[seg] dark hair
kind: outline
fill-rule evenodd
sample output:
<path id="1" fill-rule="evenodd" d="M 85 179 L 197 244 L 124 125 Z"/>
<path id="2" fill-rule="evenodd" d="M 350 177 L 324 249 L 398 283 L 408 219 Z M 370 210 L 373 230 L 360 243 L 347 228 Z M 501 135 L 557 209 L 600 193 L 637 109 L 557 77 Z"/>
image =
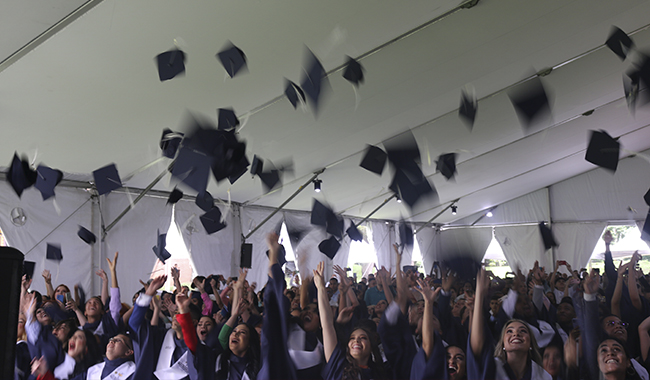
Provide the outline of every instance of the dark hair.
<path id="1" fill-rule="evenodd" d="M 369 328 L 370 324 L 359 324 L 352 329 L 350 335 L 357 330 L 363 330 L 369 337 L 371 345 L 371 355 L 368 362 L 368 366 L 371 371 L 371 379 L 388 379 L 389 377 L 387 372 L 383 365 L 382 357 L 379 348 L 379 339 L 374 322 L 370 321 L 375 326 L 375 330 Z M 343 369 L 342 380 L 357 380 L 361 378 L 361 367 L 356 364 L 356 362 L 349 353 L 348 342 L 344 342 L 346 350 L 346 357 L 347 363 Z"/>
<path id="2" fill-rule="evenodd" d="M 87 372 L 87 369 L 101 361 L 103 354 L 102 349 L 98 340 L 98 337 L 89 330 L 75 330 L 74 333 L 77 331 L 82 331 L 85 336 L 87 351 L 84 355 L 81 361 L 76 364 L 74 372 L 71 378 L 83 372 Z"/>
<path id="3" fill-rule="evenodd" d="M 256 380 L 259 371 L 261 366 L 261 358 L 260 347 L 261 349 L 260 337 L 255 328 L 245 323 L 241 322 L 233 328 L 233 332 L 239 325 L 245 325 L 249 331 L 249 346 L 246 352 L 245 356 L 248 360 L 246 365 L 245 372 L 251 380 Z M 232 353 L 228 348 L 221 356 L 221 364 L 219 369 L 216 373 L 216 380 L 227 380 L 229 376 L 230 358 Z"/>
<path id="4" fill-rule="evenodd" d="M 64 351 L 67 351 L 68 347 L 68 342 L 69 340 L 74 334 L 77 330 L 78 326 L 76 319 L 71 318 L 69 319 L 61 320 L 54 325 L 53 329 L 56 329 L 62 325 L 66 325 L 67 326 L 69 330 L 64 342 L 63 343 L 63 347 Z"/>
<path id="5" fill-rule="evenodd" d="M 630 361 L 633 359 L 625 343 L 619 339 L 614 337 L 605 337 L 599 342 L 598 347 L 604 342 L 608 340 L 612 340 L 618 343 L 623 349 L 627 359 Z M 640 380 L 641 378 L 640 376 L 634 368 L 634 367 L 630 362 L 630 367 L 633 371 L 633 373 L 628 373 L 628 370 L 626 370 L 625 379 L 628 380 Z M 601 368 L 598 368 L 599 373 Z"/>

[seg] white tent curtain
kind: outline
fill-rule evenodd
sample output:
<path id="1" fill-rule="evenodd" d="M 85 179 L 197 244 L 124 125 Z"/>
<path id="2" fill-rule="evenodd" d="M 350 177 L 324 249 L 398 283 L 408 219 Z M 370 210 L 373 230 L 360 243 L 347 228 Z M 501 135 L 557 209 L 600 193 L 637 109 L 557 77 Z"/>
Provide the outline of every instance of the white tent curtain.
<path id="1" fill-rule="evenodd" d="M 424 269 L 427 274 L 431 273 L 435 261 L 438 261 L 439 246 L 440 240 L 440 232 L 435 228 L 425 227 L 417 233 L 416 237 L 422 256 Z"/>
<path id="2" fill-rule="evenodd" d="M 393 245 L 396 241 L 395 230 L 395 225 L 391 222 L 387 223 L 384 221 L 370 221 L 372 238 L 376 254 L 377 254 L 377 264 L 378 268 L 384 267 L 394 274 L 396 270 L 396 260 Z"/>
<path id="3" fill-rule="evenodd" d="M 0 181 L 0 225 L 9 246 L 15 247 L 25 255 L 25 260 L 35 262 L 34 280 L 30 288 L 46 293 L 44 278 L 40 275 L 45 268 L 51 271 L 53 287 L 63 283 L 71 288 L 78 283 L 87 291 L 91 289 L 91 283 L 94 272 L 92 257 L 96 246 L 90 246 L 77 237 L 78 225 L 91 229 L 93 203 L 90 199 L 90 194 L 81 189 L 60 187 L 56 188 L 56 197 L 43 201 L 39 191 L 33 188 L 25 190 L 20 199 L 6 181 Z M 47 243 L 61 244 L 63 260 L 59 262 L 45 259 Z M 26 217 L 23 226 L 18 221 L 14 224 L 11 213 L 14 208 L 21 208 Z"/>
<path id="4" fill-rule="evenodd" d="M 504 224 L 526 223 L 550 220 L 548 200 L 549 191 L 546 187 L 501 204 L 493 210 L 493 216 L 489 218 L 485 217 L 476 222 L 486 212 L 483 211 L 464 218 L 453 223 L 453 225 L 471 225 L 482 226 Z"/>
<path id="5" fill-rule="evenodd" d="M 117 271 L 122 301 L 130 303 L 132 295 L 142 287 L 138 280 L 146 281 L 150 276 L 155 263 L 157 259 L 152 249 L 157 243 L 157 232 L 166 233 L 171 221 L 172 206 L 167 205 L 167 197 L 145 196 L 109 231 L 103 243 L 101 263 L 101 267 L 109 274 L 109 269 L 105 259 L 107 257 L 113 259 L 115 252 L 119 252 Z M 118 192 L 113 192 L 105 196 L 101 196 L 100 204 L 102 209 L 104 222 L 108 226 L 130 203 L 131 196 L 127 194 Z"/>
<path id="6" fill-rule="evenodd" d="M 247 279 L 250 283 L 257 282 L 257 289 L 261 289 L 266 284 L 268 277 L 268 259 L 266 255 L 267 248 L 267 244 L 266 240 L 267 236 L 283 218 L 282 212 L 276 214 L 251 236 L 247 238 L 245 242 L 253 244 L 252 257 L 252 266 L 248 272 Z M 247 235 L 261 223 L 266 217 L 272 213 L 274 209 L 247 206 L 249 207 L 240 207 L 241 225 L 241 230 L 243 235 Z M 239 255 L 236 256 L 237 266 L 239 266 Z"/>
<path id="7" fill-rule="evenodd" d="M 552 230 L 557 242 L 559 245 L 556 249 L 556 260 L 565 260 L 576 270 L 587 266 L 592 253 L 607 223 L 603 222 L 596 223 L 553 223 Z"/>
<path id="8" fill-rule="evenodd" d="M 401 263 L 402 267 L 406 265 L 411 265 L 412 261 L 413 246 L 407 247 L 404 246 L 403 241 L 404 237 L 399 236 L 400 226 L 402 222 L 398 222 L 395 224 L 396 238 L 396 242 L 400 245 L 401 253 Z M 405 222 L 413 231 L 414 226 L 410 223 Z M 415 239 L 415 236 L 412 237 Z"/>
<path id="9" fill-rule="evenodd" d="M 495 228 L 495 236 L 503 251 L 509 266 L 515 271 L 517 267 L 525 274 L 527 274 L 527 270 L 533 267 L 536 260 L 539 260 L 539 265 L 547 268 L 551 268 L 552 258 L 551 250 L 546 251 L 544 247 L 538 225 L 525 225 L 521 226 L 507 226 Z"/>
<path id="10" fill-rule="evenodd" d="M 195 201 L 182 199 L 175 206 L 175 221 L 198 275 L 207 276 L 211 274 L 221 274 L 225 277 L 236 276 L 237 272 L 232 272 L 232 262 L 239 253 L 239 245 L 237 241 L 240 235 L 236 233 L 238 229 L 238 222 L 235 217 L 236 211 L 236 206 L 232 205 L 234 211 L 226 212 L 226 206 L 221 205 L 217 206 L 225 218 L 226 228 L 212 234 L 207 234 L 200 220 L 200 216 L 206 213 L 196 205 Z"/>

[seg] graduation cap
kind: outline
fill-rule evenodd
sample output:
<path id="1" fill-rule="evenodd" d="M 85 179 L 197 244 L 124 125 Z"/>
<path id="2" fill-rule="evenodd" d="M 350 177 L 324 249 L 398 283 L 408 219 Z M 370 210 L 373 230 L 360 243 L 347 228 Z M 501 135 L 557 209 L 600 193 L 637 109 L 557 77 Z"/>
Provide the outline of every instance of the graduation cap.
<path id="1" fill-rule="evenodd" d="M 650 205 L 650 189 L 649 189 L 644 196 L 644 200 L 649 207 Z"/>
<path id="2" fill-rule="evenodd" d="M 250 164 L 245 154 L 240 160 L 233 164 L 232 169 L 228 177 L 229 183 L 233 184 L 246 173 Z"/>
<path id="3" fill-rule="evenodd" d="M 311 215 L 310 222 L 315 225 L 326 227 L 329 215 L 334 212 L 327 206 L 315 199 L 313 199 Z"/>
<path id="4" fill-rule="evenodd" d="M 476 98 L 472 96 L 463 90 L 461 93 L 461 101 L 459 109 L 459 116 L 468 126 L 472 130 L 476 116 L 478 105 Z"/>
<path id="5" fill-rule="evenodd" d="M 321 252 L 331 259 L 335 257 L 340 247 L 340 243 L 335 236 L 332 236 L 327 239 L 321 242 L 318 247 L 320 252 Z"/>
<path id="6" fill-rule="evenodd" d="M 183 196 L 184 195 L 182 191 L 177 188 L 174 188 L 172 192 L 170 194 L 167 201 L 167 204 L 174 204 L 178 202 Z"/>
<path id="7" fill-rule="evenodd" d="M 553 235 L 551 230 L 544 222 L 540 222 L 539 224 L 539 228 L 542 238 L 545 249 L 546 250 L 547 250 L 553 247 L 557 247 L 558 245 Z"/>
<path id="8" fill-rule="evenodd" d="M 258 175 L 263 184 L 264 192 L 267 193 L 278 186 L 278 184 L 281 184 L 280 175 L 280 171 L 276 169 L 274 169 L 267 171 L 263 172 Z"/>
<path id="9" fill-rule="evenodd" d="M 185 53 L 181 50 L 177 49 L 173 49 L 160 54 L 156 58 L 158 68 L 159 78 L 161 82 L 171 79 L 185 72 Z"/>
<path id="10" fill-rule="evenodd" d="M 291 217 L 286 217 L 284 220 L 279 222 L 276 226 L 275 231 L 278 236 L 280 235 L 282 223 L 284 222 L 286 227 L 290 242 L 293 247 L 297 247 L 302 240 L 311 230 L 311 226 L 305 226 L 301 223 L 296 223 Z"/>
<path id="11" fill-rule="evenodd" d="M 376 146 L 371 145 L 367 145 L 366 151 L 359 166 L 363 167 L 363 168 L 379 175 L 382 175 L 386 163 L 387 155 L 382 149 Z"/>
<path id="12" fill-rule="evenodd" d="M 37 177 L 36 171 L 32 170 L 26 157 L 21 160 L 15 152 L 12 161 L 12 162 L 7 173 L 7 180 L 10 184 L 18 196 L 21 197 L 23 191 L 35 184 Z"/>
<path id="13" fill-rule="evenodd" d="M 162 136 L 160 142 L 160 147 L 162 151 L 164 157 L 173 159 L 183 138 L 183 134 L 176 132 L 166 128 L 163 131 Z"/>
<path id="14" fill-rule="evenodd" d="M 413 169 L 421 164 L 421 158 L 419 149 L 415 137 L 410 130 L 399 135 L 382 142 L 387 152 L 387 157 L 389 161 L 396 169 L 409 170 Z"/>
<path id="15" fill-rule="evenodd" d="M 358 241 L 359 242 L 363 240 L 363 236 L 353 221 L 352 221 L 350 226 L 346 231 L 347 235 L 354 241 Z"/>
<path id="16" fill-rule="evenodd" d="M 344 219 L 339 216 L 333 212 L 330 212 L 327 217 L 326 230 L 329 233 L 335 236 L 340 239 L 343 237 L 344 223 Z"/>
<path id="17" fill-rule="evenodd" d="M 306 100 L 304 91 L 299 86 L 291 81 L 285 78 L 285 88 L 284 93 L 287 98 L 290 102 L 294 108 L 297 108 L 299 102 L 304 104 Z"/>
<path id="18" fill-rule="evenodd" d="M 508 95 L 515 109 L 521 123 L 526 128 L 531 127 L 535 122 L 549 114 L 551 110 L 550 107 L 549 98 L 540 78 L 537 76 L 519 85 L 508 93 Z"/>
<path id="19" fill-rule="evenodd" d="M 364 80 L 363 67 L 356 60 L 348 56 L 348 59 L 344 71 L 342 75 L 344 78 L 358 87 L 361 82 L 362 84 Z"/>
<path id="20" fill-rule="evenodd" d="M 79 226 L 79 229 L 77 234 L 82 240 L 88 244 L 94 244 L 96 241 L 96 237 L 94 233 L 82 226 Z"/>
<path id="21" fill-rule="evenodd" d="M 206 190 L 198 194 L 195 201 L 196 205 L 204 211 L 209 212 L 214 206 L 214 199 L 210 193 Z"/>
<path id="22" fill-rule="evenodd" d="M 63 259 L 62 255 L 61 246 L 58 244 L 47 243 L 46 254 L 46 258 L 50 260 L 60 261 Z"/>
<path id="23" fill-rule="evenodd" d="M 178 152 L 178 155 L 172 169 L 172 176 L 178 179 L 185 184 L 199 193 L 203 192 L 207 187 L 212 162 L 212 158 L 201 152 L 187 147 L 181 146 Z"/>
<path id="24" fill-rule="evenodd" d="M 404 247 L 412 247 L 414 243 L 414 235 L 411 226 L 402 219 L 399 224 L 399 234 L 401 245 Z"/>
<path id="25" fill-rule="evenodd" d="M 251 165 L 250 173 L 254 176 L 255 175 L 259 175 L 262 173 L 263 169 L 263 161 L 259 156 L 255 155 L 254 156 L 253 161 Z"/>
<path id="26" fill-rule="evenodd" d="M 636 107 L 637 100 L 639 95 L 640 79 L 638 73 L 632 72 L 623 76 L 623 82 L 624 92 L 627 104 L 631 114 L 634 115 Z"/>
<path id="27" fill-rule="evenodd" d="M 619 158 L 620 144 L 605 131 L 591 131 L 591 135 L 585 157 L 586 160 L 596 165 L 615 172 L 617 168 Z"/>
<path id="28" fill-rule="evenodd" d="M 219 231 L 223 229 L 227 226 L 225 223 L 221 222 L 221 212 L 218 207 L 214 207 L 209 211 L 200 217 L 200 220 L 205 229 L 208 234 L 211 234 Z"/>
<path id="29" fill-rule="evenodd" d="M 27 280 L 33 278 L 33 276 L 35 269 L 35 264 L 37 263 L 30 261 L 24 261 L 23 264 L 23 274 L 27 276 Z"/>
<path id="30" fill-rule="evenodd" d="M 160 230 L 157 230 L 157 245 L 151 248 L 156 256 L 161 262 L 166 263 L 164 262 L 172 256 L 166 249 L 166 234 L 160 234 Z"/>
<path id="31" fill-rule="evenodd" d="M 53 169 L 43 165 L 39 165 L 37 168 L 37 176 L 35 184 L 35 188 L 39 190 L 41 193 L 43 200 L 45 200 L 55 195 L 54 189 L 61 181 L 63 177 L 63 172 L 59 170 Z"/>
<path id="32" fill-rule="evenodd" d="M 220 130 L 225 130 L 225 131 L 233 129 L 240 124 L 239 120 L 235 114 L 234 110 L 231 108 L 219 108 L 217 112 L 218 112 L 218 124 L 217 128 Z"/>
<path id="33" fill-rule="evenodd" d="M 230 77 L 232 78 L 241 70 L 246 68 L 246 57 L 244 52 L 231 43 L 228 43 L 226 47 L 217 54 L 217 57 Z"/>
<path id="34" fill-rule="evenodd" d="M 421 171 L 418 173 L 409 172 L 401 170 L 397 170 L 389 187 L 395 194 L 411 208 L 413 208 L 420 202 L 426 198 L 430 198 L 434 203 L 438 203 L 438 195 L 436 190 Z"/>
<path id="35" fill-rule="evenodd" d="M 118 172 L 115 164 L 113 163 L 96 170 L 92 172 L 95 184 L 97 190 L 99 195 L 109 194 L 111 191 L 122 187 L 122 183 Z"/>
<path id="36" fill-rule="evenodd" d="M 322 90 L 326 75 L 324 68 L 316 56 L 308 49 L 307 63 L 304 76 L 301 82 L 301 87 L 309 101 L 310 101 L 315 112 L 317 112 L 322 93 Z"/>
<path id="37" fill-rule="evenodd" d="M 623 31 L 617 27 L 613 26 L 610 34 L 608 38 L 605 43 L 608 48 L 618 56 L 621 60 L 625 60 L 626 56 L 629 51 L 634 45 L 634 43 L 630 37 Z"/>
<path id="38" fill-rule="evenodd" d="M 457 252 L 442 261 L 442 266 L 456 273 L 457 278 L 463 281 L 467 281 L 472 282 L 481 267 L 480 260 L 473 257 L 469 254 L 460 252 Z"/>
<path id="39" fill-rule="evenodd" d="M 456 172 L 456 159 L 457 153 L 446 153 L 448 154 L 443 154 L 439 156 L 436 162 L 436 169 L 448 180 L 452 179 Z"/>

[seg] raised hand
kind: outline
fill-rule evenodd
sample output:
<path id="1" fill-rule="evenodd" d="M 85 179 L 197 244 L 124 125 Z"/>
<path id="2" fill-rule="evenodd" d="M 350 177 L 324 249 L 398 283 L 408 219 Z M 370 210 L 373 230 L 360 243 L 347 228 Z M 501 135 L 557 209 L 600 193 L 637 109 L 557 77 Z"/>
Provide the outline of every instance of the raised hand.
<path id="1" fill-rule="evenodd" d="M 334 265 L 334 270 L 338 276 L 340 280 L 339 287 L 340 294 L 345 294 L 349 288 L 351 284 L 351 280 L 347 277 L 347 273 L 344 269 L 337 265 Z"/>
<path id="2" fill-rule="evenodd" d="M 444 273 L 442 277 L 441 284 L 441 288 L 446 292 L 444 293 L 449 293 L 456 279 L 456 278 L 455 274 L 449 273 Z"/>
<path id="3" fill-rule="evenodd" d="M 39 357 L 41 358 L 34 358 L 31 363 L 31 369 L 32 375 L 38 376 L 42 376 L 46 374 L 47 373 L 49 368 L 48 369 L 47 361 L 44 356 Z"/>
<path id="4" fill-rule="evenodd" d="M 239 271 L 239 276 L 237 281 L 234 285 L 235 288 L 240 290 L 243 289 L 245 280 L 248 272 L 248 269 L 246 268 L 240 268 Z"/>
<path id="5" fill-rule="evenodd" d="M 172 278 L 176 280 L 179 279 L 180 275 L 180 269 L 179 269 L 176 264 L 175 266 L 171 268 L 171 274 Z"/>
<path id="6" fill-rule="evenodd" d="M 108 279 L 106 273 L 103 269 L 99 269 L 94 273 L 102 279 L 102 281 L 108 281 Z"/>
<path id="7" fill-rule="evenodd" d="M 164 306 L 165 306 L 171 315 L 175 314 L 177 310 L 177 305 L 172 302 L 171 299 L 172 298 L 167 298 L 162 301 Z"/>
<path id="8" fill-rule="evenodd" d="M 533 280 L 536 286 L 537 285 L 542 285 L 543 283 L 542 275 L 542 271 L 539 266 L 539 262 L 537 261 L 536 260 L 533 269 Z"/>
<path id="9" fill-rule="evenodd" d="M 439 287 L 435 290 L 432 290 L 423 280 L 418 278 L 417 282 L 419 286 L 415 288 L 418 292 L 422 294 L 423 297 L 426 302 L 434 302 L 438 296 L 439 292 L 441 291 L 441 287 Z"/>
<path id="10" fill-rule="evenodd" d="M 598 277 L 599 277 L 595 270 L 596 269 L 592 269 L 590 274 L 586 276 L 585 277 L 583 283 L 584 292 L 587 294 L 596 294 L 598 290 L 599 284 Z"/>
<path id="11" fill-rule="evenodd" d="M 325 288 L 324 273 L 324 263 L 322 260 L 318 265 L 316 270 L 313 270 L 314 283 L 318 289 Z"/>
<path id="12" fill-rule="evenodd" d="M 118 257 L 118 252 L 116 252 L 112 261 L 108 258 L 106 258 L 108 264 L 111 271 L 112 272 L 116 270 L 116 268 Z"/>
<path id="13" fill-rule="evenodd" d="M 75 313 L 78 309 L 77 303 L 73 300 L 71 300 L 67 302 L 66 301 L 65 308 L 68 310 L 75 311 Z"/>
<path id="14" fill-rule="evenodd" d="M 347 324 L 352 318 L 354 311 L 354 306 L 350 306 L 341 310 L 338 315 L 336 322 L 339 324 Z"/>
<path id="15" fill-rule="evenodd" d="M 155 295 L 157 290 L 161 288 L 165 283 L 167 281 L 167 277 L 166 275 L 162 275 L 154 278 L 150 283 L 145 292 L 145 294 L 150 295 L 148 296 L 153 296 Z"/>
<path id="16" fill-rule="evenodd" d="M 189 312 L 190 299 L 185 295 L 183 294 L 177 294 L 176 297 L 176 305 L 179 313 L 184 314 Z"/>
<path id="17" fill-rule="evenodd" d="M 45 283 L 51 284 L 51 274 L 49 270 L 45 269 L 44 271 L 43 269 L 42 275 L 45 281 Z"/>
<path id="18" fill-rule="evenodd" d="M 21 284 L 22 288 L 26 293 L 32 283 L 32 279 L 27 279 L 27 275 L 23 275 L 22 277 Z"/>

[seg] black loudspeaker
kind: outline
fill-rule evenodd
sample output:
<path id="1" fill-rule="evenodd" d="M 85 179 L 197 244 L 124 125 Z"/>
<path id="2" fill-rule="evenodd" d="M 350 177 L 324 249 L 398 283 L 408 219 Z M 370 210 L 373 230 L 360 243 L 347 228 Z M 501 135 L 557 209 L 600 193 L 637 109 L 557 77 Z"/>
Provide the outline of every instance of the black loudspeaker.
<path id="1" fill-rule="evenodd" d="M 242 243 L 241 247 L 240 268 L 251 268 L 252 266 L 252 251 L 253 245 L 250 243 Z"/>
<path id="2" fill-rule="evenodd" d="M 5 379 L 14 379 L 15 351 L 17 335 L 17 326 L 19 310 L 19 299 L 22 275 L 24 271 L 23 266 L 24 255 L 19 250 L 9 247 L 0 247 L 0 276 L 2 287 L 6 292 L 4 296 L 0 298 L 0 317 L 0 343 L 1 347 L 0 354 L 0 359 L 2 363 L 0 371 L 0 378 Z"/>

